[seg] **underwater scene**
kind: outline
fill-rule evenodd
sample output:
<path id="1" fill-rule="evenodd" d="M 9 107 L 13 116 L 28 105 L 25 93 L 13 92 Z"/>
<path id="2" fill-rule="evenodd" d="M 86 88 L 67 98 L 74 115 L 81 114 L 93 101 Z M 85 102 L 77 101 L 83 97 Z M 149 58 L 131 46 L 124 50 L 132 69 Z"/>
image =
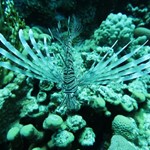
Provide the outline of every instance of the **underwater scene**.
<path id="1" fill-rule="evenodd" d="M 150 0 L 79 0 L 0 0 L 0 149 L 5 150 L 150 150 Z"/>

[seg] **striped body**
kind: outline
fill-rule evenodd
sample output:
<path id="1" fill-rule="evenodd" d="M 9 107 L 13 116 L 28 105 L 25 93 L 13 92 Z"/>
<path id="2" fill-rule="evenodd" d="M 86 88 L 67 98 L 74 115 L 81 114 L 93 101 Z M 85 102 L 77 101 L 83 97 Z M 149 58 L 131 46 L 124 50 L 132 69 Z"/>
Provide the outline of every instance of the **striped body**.
<path id="1" fill-rule="evenodd" d="M 74 70 L 73 59 L 72 53 L 71 50 L 72 49 L 71 46 L 71 42 L 67 41 L 69 42 L 65 45 L 64 60 L 64 65 L 65 63 L 64 67 L 63 82 L 63 88 L 64 92 L 66 95 L 63 103 L 65 102 L 67 106 L 68 109 L 72 111 L 73 110 L 77 110 L 78 105 L 79 105 L 76 99 L 77 88 L 78 88 L 77 82 Z"/>

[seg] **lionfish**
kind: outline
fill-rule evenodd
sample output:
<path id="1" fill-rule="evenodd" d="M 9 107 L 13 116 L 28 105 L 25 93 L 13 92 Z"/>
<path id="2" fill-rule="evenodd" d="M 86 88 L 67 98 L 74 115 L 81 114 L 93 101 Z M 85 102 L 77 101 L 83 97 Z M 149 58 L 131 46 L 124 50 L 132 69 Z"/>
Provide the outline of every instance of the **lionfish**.
<path id="1" fill-rule="evenodd" d="M 39 46 L 34 37 L 31 28 L 29 31 L 29 35 L 30 41 L 33 47 L 29 46 L 23 34 L 23 30 L 21 28 L 19 31 L 19 38 L 22 45 L 28 56 L 24 55 L 19 51 L 11 44 L 5 38 L 1 33 L 0 36 L 0 40 L 7 49 L 0 48 L 0 54 L 10 60 L 10 62 L 5 62 L 1 61 L 0 66 L 15 72 L 23 74 L 29 77 L 56 83 L 61 83 L 62 89 L 65 94 L 65 97 L 61 105 L 65 105 L 68 111 L 76 111 L 80 108 L 80 104 L 76 97 L 77 97 L 77 90 L 79 86 L 88 86 L 92 84 L 107 84 L 111 81 L 117 80 L 118 82 L 122 82 L 140 77 L 149 73 L 150 71 L 150 64 L 149 57 L 150 59 L 150 54 L 147 54 L 133 61 L 129 62 L 128 61 L 131 57 L 143 47 L 147 42 L 147 41 L 142 45 L 137 48 L 133 51 L 129 53 L 114 61 L 119 54 L 126 49 L 126 48 L 131 42 L 127 44 L 117 52 L 107 59 L 106 58 L 109 52 L 106 53 L 103 57 L 98 63 L 94 63 L 88 71 L 84 72 L 81 76 L 77 78 L 74 67 L 73 52 L 72 54 L 73 45 L 72 47 L 73 41 L 80 33 L 76 19 L 75 18 L 70 28 L 70 18 L 68 21 L 68 25 L 67 38 L 61 37 L 59 33 L 54 37 L 61 43 L 63 50 L 61 56 L 63 63 L 63 73 L 59 70 L 60 68 L 56 65 L 51 56 L 49 52 L 46 38 L 44 38 L 44 51 L 40 50 Z M 116 41 L 112 47 L 113 48 L 116 43 Z M 53 36 L 53 34 L 50 35 Z"/>

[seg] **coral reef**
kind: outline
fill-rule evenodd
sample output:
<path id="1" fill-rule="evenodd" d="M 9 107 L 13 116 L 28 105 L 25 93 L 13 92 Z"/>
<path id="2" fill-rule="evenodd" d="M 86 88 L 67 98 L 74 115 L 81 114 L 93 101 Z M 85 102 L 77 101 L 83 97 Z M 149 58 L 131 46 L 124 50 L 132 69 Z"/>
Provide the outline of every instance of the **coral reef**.
<path id="1" fill-rule="evenodd" d="M 135 122 L 134 119 L 125 117 L 126 116 L 121 115 L 117 115 L 114 119 L 112 123 L 112 130 L 113 130 L 115 135 L 121 135 L 127 139 L 132 141 L 133 139 L 133 141 L 136 140 L 137 137 L 139 133 L 139 131 Z"/>
<path id="2" fill-rule="evenodd" d="M 110 150 L 117 150 L 115 149 L 119 150 L 123 150 L 121 149 L 126 150 L 138 150 L 138 148 L 133 144 L 124 138 L 123 136 L 119 135 L 114 135 L 111 140 L 111 144 L 109 148 L 107 149 Z"/>
<path id="3" fill-rule="evenodd" d="M 112 46 L 116 39 L 120 39 L 124 45 L 131 40 L 135 26 L 132 22 L 132 18 L 127 17 L 127 16 L 120 13 L 116 14 L 112 14 L 108 15 L 108 16 L 105 21 L 102 22 L 100 26 L 94 33 L 94 41 L 95 41 L 97 45 L 105 45 L 107 39 L 107 45 Z"/>
<path id="4" fill-rule="evenodd" d="M 141 77 L 130 81 L 118 82 L 119 78 L 112 82 L 108 81 L 103 84 L 93 84 L 85 87 L 79 86 L 77 93 L 77 99 L 81 105 L 80 109 L 76 112 L 68 113 L 64 106 L 59 109 L 63 100 L 65 95 L 61 89 L 60 83 L 56 83 L 43 80 L 39 80 L 15 73 L 4 71 L 2 75 L 0 94 L 0 145 L 5 150 L 11 149 L 14 150 L 42 150 L 59 149 L 74 150 L 78 149 L 83 150 L 87 149 L 92 150 L 140 150 L 150 150 L 150 76 L 145 74 Z M 113 62 L 121 59 L 125 54 L 129 54 L 138 49 L 127 61 L 127 63 L 145 57 L 145 64 L 149 61 L 148 57 L 150 52 L 149 44 L 141 46 L 149 37 L 149 34 L 143 30 L 149 31 L 148 27 L 149 21 L 148 14 L 148 10 L 150 6 L 149 2 L 146 2 L 147 6 L 143 4 L 138 5 L 138 0 L 136 5 L 127 1 L 127 7 L 117 13 L 118 7 L 117 1 L 113 2 L 112 6 L 115 11 L 112 10 L 108 13 L 104 10 L 110 6 L 105 6 L 102 10 L 98 0 L 90 1 L 81 0 L 80 2 L 76 0 L 59 1 L 47 1 L 25 0 L 21 1 L 15 0 L 15 7 L 25 10 L 24 15 L 19 9 L 27 24 L 24 28 L 24 22 L 21 21 L 16 11 L 10 21 L 5 19 L 11 14 L 5 7 L 8 16 L 4 18 L 11 28 L 13 33 L 9 39 L 14 45 L 20 41 L 15 37 L 19 29 L 23 27 L 22 32 L 26 41 L 31 46 L 33 41 L 31 41 L 28 33 L 32 30 L 35 39 L 39 49 L 45 54 L 45 40 L 47 40 L 47 48 L 53 62 L 57 63 L 58 68 L 62 68 L 62 59 L 60 54 L 63 48 L 58 41 L 55 41 L 52 36 L 45 27 L 51 23 L 52 31 L 56 26 L 55 22 L 58 21 L 62 22 L 62 28 L 65 29 L 66 18 L 74 13 L 84 25 L 87 25 L 80 37 L 79 42 L 75 41 L 73 54 L 75 70 L 78 77 L 91 68 L 93 64 L 97 64 L 105 57 L 106 62 L 110 58 L 129 42 L 132 41 L 129 45 L 125 47 L 125 50 L 114 58 Z M 27 51 L 22 51 L 21 45 L 16 45 L 22 54 L 28 59 Z M 14 12 L 14 5 L 13 1 L 6 1 Z M 79 4 L 85 4 L 81 11 Z M 38 17 L 33 20 L 36 10 Z M 99 14 L 102 11 L 103 13 L 102 19 Z M 0 10 L 0 16 L 5 11 Z M 39 26 L 33 26 L 40 21 Z M 35 46 L 31 49 L 38 55 L 35 51 Z M 96 20 L 97 18 L 101 19 L 101 23 Z M 6 60 L 2 56 L 0 60 Z M 120 4 L 122 8 L 125 4 Z M 4 9 L 2 4 L 0 9 Z M 46 20 L 50 18 L 50 23 Z M 0 21 L 0 27 L 3 26 Z M 147 27 L 141 28 L 143 25 Z M 86 36 L 92 34 L 90 37 Z M 122 67 L 124 64 L 120 64 Z"/>
<path id="5" fill-rule="evenodd" d="M 147 7 L 145 7 L 141 2 L 141 4 L 137 6 L 133 5 L 130 3 L 127 5 L 127 10 L 128 12 L 132 12 L 132 16 L 135 16 L 133 17 L 134 23 L 138 26 L 144 26 L 149 24 L 150 23 L 150 19 L 149 17 L 150 13 L 149 11 L 150 7 L 150 3 L 148 1 L 147 3 Z"/>

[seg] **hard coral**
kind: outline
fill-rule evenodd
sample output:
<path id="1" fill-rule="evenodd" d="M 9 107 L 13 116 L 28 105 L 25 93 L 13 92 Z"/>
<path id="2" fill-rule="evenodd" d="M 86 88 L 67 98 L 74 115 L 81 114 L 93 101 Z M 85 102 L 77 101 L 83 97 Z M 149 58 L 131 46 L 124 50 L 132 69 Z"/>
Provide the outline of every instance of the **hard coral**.
<path id="1" fill-rule="evenodd" d="M 137 135 L 139 134 L 139 129 L 138 129 L 136 124 L 134 120 L 134 119 L 126 117 L 122 115 L 117 115 L 114 119 L 112 123 L 112 128 L 114 132 L 115 135 L 121 135 L 127 139 L 133 141 L 137 139 Z"/>
<path id="2" fill-rule="evenodd" d="M 133 35 L 133 33 L 135 26 L 132 22 L 132 18 L 130 18 L 123 14 L 122 13 L 114 14 L 111 13 L 106 19 L 106 20 L 102 22 L 100 26 L 94 33 L 94 39 L 97 45 L 103 45 L 108 44 L 106 45 L 112 46 L 115 41 L 119 39 L 123 42 L 121 43 L 124 44 L 130 41 Z"/>

